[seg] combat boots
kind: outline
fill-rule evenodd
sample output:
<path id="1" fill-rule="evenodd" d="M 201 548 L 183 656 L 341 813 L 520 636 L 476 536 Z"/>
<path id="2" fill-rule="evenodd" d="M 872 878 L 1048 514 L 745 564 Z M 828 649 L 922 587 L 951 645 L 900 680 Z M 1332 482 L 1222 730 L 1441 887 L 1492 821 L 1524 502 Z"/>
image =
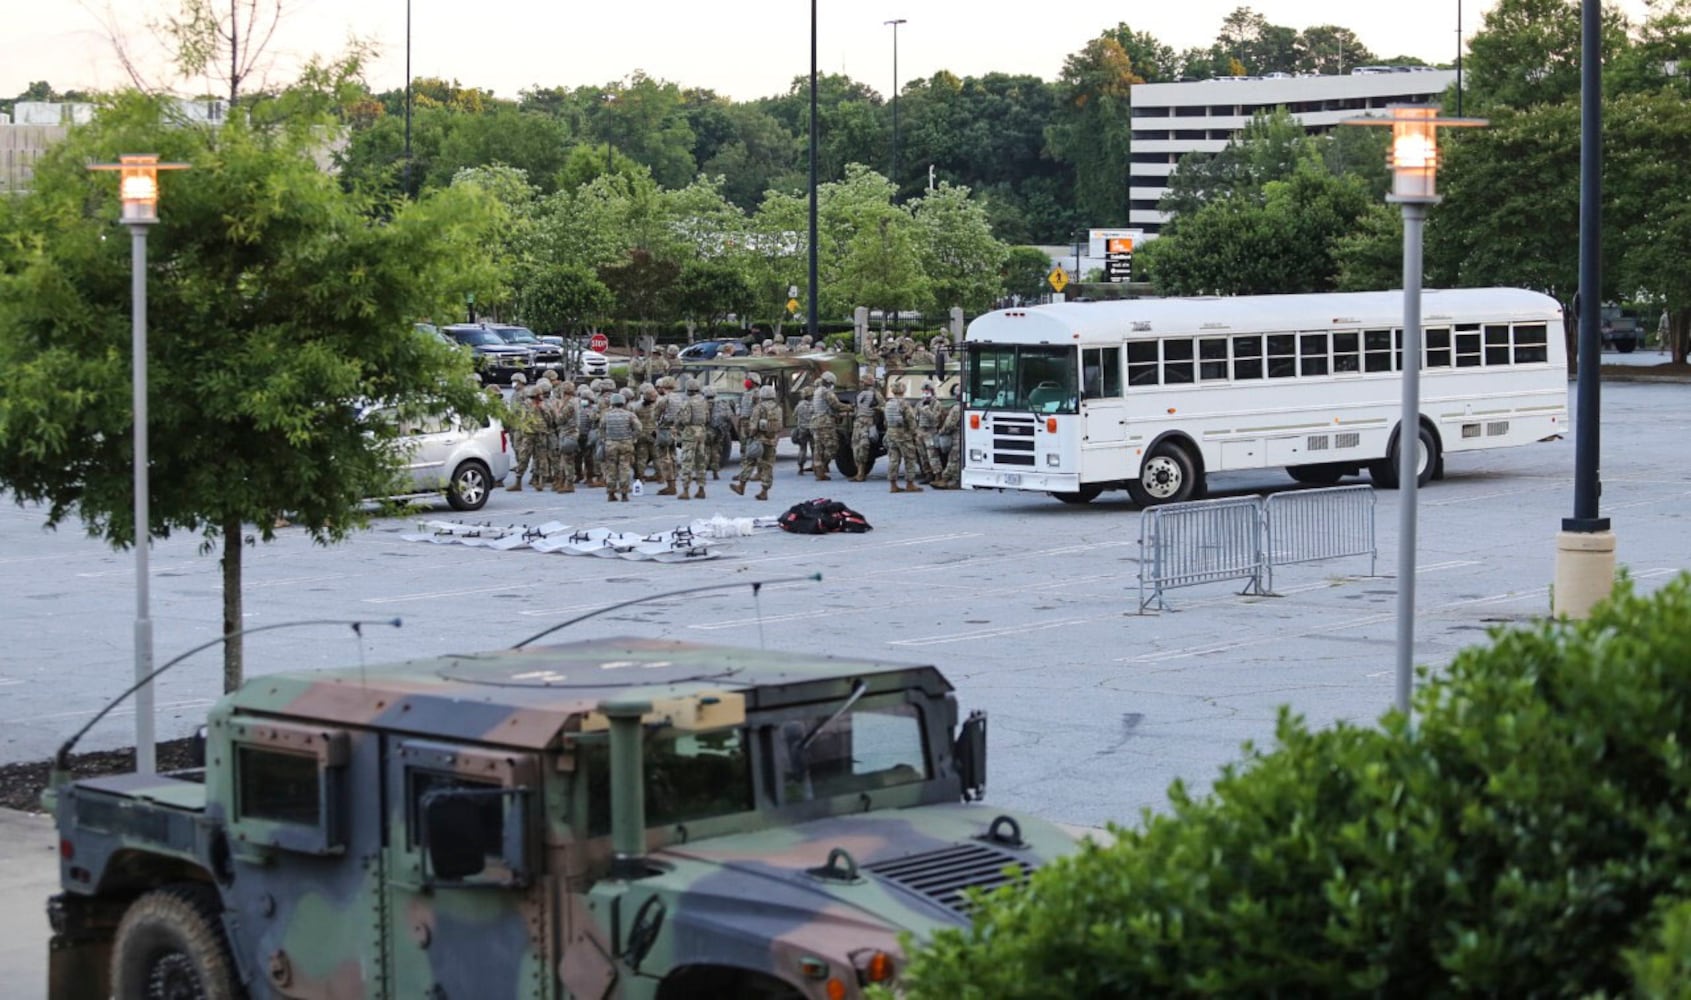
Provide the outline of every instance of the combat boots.
<path id="1" fill-rule="evenodd" d="M 755 499 L 761 501 L 769 499 L 769 488 L 765 485 L 755 497 Z"/>
<path id="2" fill-rule="evenodd" d="M 745 491 L 745 483 L 742 481 L 736 481 L 731 483 L 729 488 L 739 495 L 744 495 Z"/>
<path id="3" fill-rule="evenodd" d="M 671 479 L 666 481 L 666 487 L 662 490 L 658 491 L 658 495 L 672 496 L 677 494 L 676 485 L 675 480 Z"/>
<path id="4" fill-rule="evenodd" d="M 896 477 L 889 476 L 889 493 L 898 493 L 905 492 L 898 485 Z"/>
<path id="5" fill-rule="evenodd" d="M 691 500 L 691 482 L 684 484 L 683 488 L 678 495 L 678 499 L 683 500 Z"/>
<path id="6" fill-rule="evenodd" d="M 904 492 L 910 493 L 923 492 L 922 486 L 917 485 L 914 479 L 907 475 Z"/>
<path id="7" fill-rule="evenodd" d="M 523 488 L 520 476 L 513 484 L 507 487 L 507 491 L 514 492 L 521 492 Z"/>
<path id="8" fill-rule="evenodd" d="M 821 482 L 830 481 L 831 478 L 825 470 L 826 469 L 818 468 L 815 473 L 815 477 L 816 481 Z"/>
<path id="9" fill-rule="evenodd" d="M 617 502 L 618 498 L 618 494 L 615 491 L 607 490 L 607 502 Z"/>
<path id="10" fill-rule="evenodd" d="M 702 499 L 706 498 L 705 486 L 702 480 L 699 484 L 697 492 L 695 496 L 696 499 Z"/>

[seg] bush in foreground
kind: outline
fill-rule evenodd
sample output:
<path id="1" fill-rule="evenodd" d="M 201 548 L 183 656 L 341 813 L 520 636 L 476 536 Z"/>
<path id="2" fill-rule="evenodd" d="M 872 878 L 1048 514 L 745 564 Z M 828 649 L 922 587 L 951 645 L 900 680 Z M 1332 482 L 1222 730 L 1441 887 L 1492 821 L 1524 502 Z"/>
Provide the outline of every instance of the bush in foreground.
<path id="1" fill-rule="evenodd" d="M 1316 733 L 1283 713 L 1274 748 L 1225 771 L 1210 795 L 1196 800 L 1176 784 L 1168 811 L 1036 873 L 1027 889 L 986 899 L 969 930 L 944 932 L 915 956 L 903 981 L 910 997 L 1111 997 L 1145 995 L 1573 995 L 1658 993 L 1688 961 L 1676 948 L 1691 938 L 1691 911 L 1672 902 L 1691 896 L 1691 757 L 1691 580 L 1683 577 L 1646 598 L 1625 584 L 1584 623 L 1556 622 L 1494 632 L 1490 645 L 1467 650 L 1417 693 L 1415 727 L 1394 711 L 1379 729 L 1340 725 Z"/>

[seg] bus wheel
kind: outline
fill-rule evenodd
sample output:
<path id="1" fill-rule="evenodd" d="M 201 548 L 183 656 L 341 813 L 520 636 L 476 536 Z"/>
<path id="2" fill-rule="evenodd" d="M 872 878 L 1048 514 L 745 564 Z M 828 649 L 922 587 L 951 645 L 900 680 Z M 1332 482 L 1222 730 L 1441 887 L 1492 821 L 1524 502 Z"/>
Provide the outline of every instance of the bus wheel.
<path id="1" fill-rule="evenodd" d="M 1370 478 L 1377 487 L 1385 489 L 1396 489 L 1400 487 L 1399 469 L 1402 434 L 1394 441 L 1385 459 L 1369 463 Z M 1417 488 L 1424 488 L 1430 483 L 1438 463 L 1438 451 L 1437 444 L 1430 430 L 1422 425 L 1418 435 L 1419 445 L 1417 481 Z"/>
<path id="2" fill-rule="evenodd" d="M 1288 467 L 1287 472 L 1296 482 L 1315 485 L 1332 485 L 1340 481 L 1344 474 L 1344 467 L 1334 464 L 1312 464 Z"/>
<path id="3" fill-rule="evenodd" d="M 1163 504 L 1183 502 L 1192 499 L 1199 491 L 1198 477 L 1191 456 L 1180 446 L 1165 442 L 1154 447 L 1141 469 L 1141 479 L 1128 481 L 1127 489 L 1134 502 L 1142 508 Z"/>
<path id="4" fill-rule="evenodd" d="M 1064 503 L 1080 505 L 1089 504 L 1101 494 L 1102 486 L 1082 486 L 1078 491 L 1070 492 L 1053 491 L 1050 495 Z"/>

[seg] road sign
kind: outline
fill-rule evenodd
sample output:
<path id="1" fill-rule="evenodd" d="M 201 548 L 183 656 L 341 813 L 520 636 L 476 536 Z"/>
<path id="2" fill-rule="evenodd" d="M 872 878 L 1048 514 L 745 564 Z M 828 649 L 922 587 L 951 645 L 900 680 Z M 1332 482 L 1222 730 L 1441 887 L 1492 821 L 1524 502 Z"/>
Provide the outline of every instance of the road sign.
<path id="1" fill-rule="evenodd" d="M 1070 281 L 1069 277 L 1066 272 L 1061 266 L 1057 266 L 1050 273 L 1047 279 L 1054 291 L 1061 292 Z"/>
<path id="2" fill-rule="evenodd" d="M 791 298 L 787 301 L 786 306 L 787 310 L 791 313 L 796 314 L 800 306 L 799 301 L 795 298 Z"/>
<path id="3" fill-rule="evenodd" d="M 594 333 L 589 340 L 589 348 L 595 351 L 602 352 L 608 349 L 609 343 L 607 335 L 603 333 Z"/>

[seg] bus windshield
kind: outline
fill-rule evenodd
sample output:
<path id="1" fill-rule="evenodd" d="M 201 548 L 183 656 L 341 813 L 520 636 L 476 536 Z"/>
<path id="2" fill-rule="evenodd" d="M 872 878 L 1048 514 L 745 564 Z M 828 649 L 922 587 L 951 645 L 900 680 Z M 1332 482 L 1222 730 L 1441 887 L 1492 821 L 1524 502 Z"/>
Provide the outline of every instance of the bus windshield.
<path id="1" fill-rule="evenodd" d="M 1029 411 L 1045 414 L 1077 413 L 1076 358 L 1074 348 L 1043 346 L 990 345 L 971 345 L 966 376 L 966 404 L 969 408 Z"/>

